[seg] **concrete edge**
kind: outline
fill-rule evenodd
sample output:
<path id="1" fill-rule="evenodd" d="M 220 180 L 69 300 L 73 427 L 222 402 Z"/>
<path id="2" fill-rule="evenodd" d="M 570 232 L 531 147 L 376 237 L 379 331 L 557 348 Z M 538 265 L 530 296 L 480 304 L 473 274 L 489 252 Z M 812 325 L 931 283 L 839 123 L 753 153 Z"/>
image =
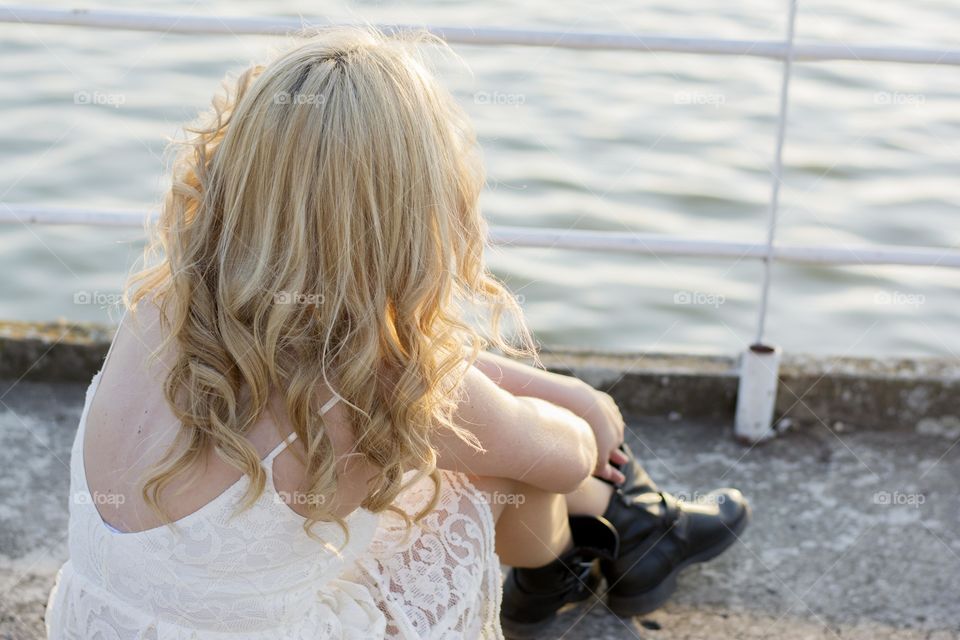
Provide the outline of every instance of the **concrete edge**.
<path id="1" fill-rule="evenodd" d="M 116 328 L 94 323 L 69 322 L 62 319 L 55 322 L 42 323 L 0 320 L 0 378 L 43 381 L 88 382 L 100 367 Z"/>
<path id="2" fill-rule="evenodd" d="M 821 423 L 838 431 L 860 428 L 881 429 L 914 429 L 924 420 L 946 421 L 959 424 L 960 361 L 932 358 L 898 358 L 884 359 L 785 355 L 780 369 L 776 416 L 783 429 L 791 423 Z M 732 422 L 735 409 L 738 383 L 738 357 L 655 353 L 618 354 L 586 351 L 549 351 L 540 357 L 547 368 L 579 377 L 611 393 L 625 411 L 634 415 L 665 415 L 680 418 L 706 418 Z"/>
<path id="3" fill-rule="evenodd" d="M 777 410 L 780 422 L 821 423 L 838 430 L 865 427 L 876 429 L 916 428 L 923 420 L 946 420 L 959 423 L 960 360 L 928 358 L 900 358 L 882 359 L 785 355 L 781 366 Z M 551 350 L 540 354 L 547 369 L 576 376 L 612 394 L 627 414 L 639 416 L 666 416 L 732 420 L 737 395 L 737 357 L 654 353 L 615 353 L 590 350 Z M 115 328 L 95 323 L 77 323 L 62 321 L 47 323 L 0 321 L 0 378 L 71 382 L 88 382 L 104 359 Z"/>

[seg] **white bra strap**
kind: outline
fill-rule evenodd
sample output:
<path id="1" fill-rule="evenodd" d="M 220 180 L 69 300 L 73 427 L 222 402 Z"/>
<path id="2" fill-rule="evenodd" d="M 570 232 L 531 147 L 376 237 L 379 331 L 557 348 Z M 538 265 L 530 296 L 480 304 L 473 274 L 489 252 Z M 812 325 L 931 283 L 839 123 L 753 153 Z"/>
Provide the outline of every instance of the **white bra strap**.
<path id="1" fill-rule="evenodd" d="M 340 401 L 340 396 L 334 392 L 334 395 L 323 405 L 319 411 L 319 415 L 323 416 L 334 406 Z"/>
<path id="2" fill-rule="evenodd" d="M 267 456 L 262 459 L 263 464 L 272 469 L 272 463 L 275 458 L 287 448 L 290 444 L 296 440 L 297 436 L 296 432 L 291 432 L 288 436 L 271 451 Z M 323 415 L 339 402 L 340 396 L 335 393 L 320 409 L 319 414 Z"/>

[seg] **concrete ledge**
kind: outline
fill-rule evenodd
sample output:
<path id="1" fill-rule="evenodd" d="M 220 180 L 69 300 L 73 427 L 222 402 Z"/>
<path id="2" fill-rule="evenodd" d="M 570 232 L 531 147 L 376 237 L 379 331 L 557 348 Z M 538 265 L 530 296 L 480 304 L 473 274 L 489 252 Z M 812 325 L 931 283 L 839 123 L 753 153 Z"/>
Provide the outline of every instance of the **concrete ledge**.
<path id="1" fill-rule="evenodd" d="M 739 487 L 752 502 L 754 519 L 735 546 L 715 560 L 688 568 L 680 576 L 677 592 L 664 608 L 640 618 L 622 619 L 610 613 L 602 599 L 593 599 L 562 613 L 540 637 L 546 640 L 946 640 L 960 637 L 960 536 L 960 512 L 957 508 L 957 479 L 960 475 L 960 428 L 883 431 L 865 429 L 839 435 L 817 423 L 797 427 L 760 447 L 745 448 L 724 433 L 724 422 L 649 418 L 629 419 L 626 438 L 654 480 L 680 500 L 698 501 L 717 485 Z M 0 498 L 0 640 L 41 640 L 44 606 L 58 568 L 68 555 L 69 459 L 85 397 L 86 383 L 0 381 Z"/>
<path id="2" fill-rule="evenodd" d="M 960 425 L 958 402 L 960 395 L 960 361 L 941 359 L 886 359 L 817 357 L 801 355 L 785 355 L 781 366 L 776 416 L 782 429 L 796 422 L 821 422 L 839 432 L 869 425 L 871 429 L 913 428 L 925 419 Z M 738 379 L 738 359 L 732 357 L 659 354 L 617 354 L 589 351 L 560 351 L 543 353 L 542 360 L 549 369 L 574 375 L 610 392 L 629 414 L 732 420 L 736 403 Z"/>
<path id="3" fill-rule="evenodd" d="M 912 428 L 925 420 L 959 426 L 960 361 L 943 359 L 893 359 L 839 358 L 786 355 L 781 367 L 777 409 L 779 423 L 783 429 L 796 422 L 820 422 L 840 432 L 869 425 L 870 429 Z M 629 415 L 707 418 L 724 421 L 732 420 L 737 395 L 737 361 L 735 357 L 644 353 L 614 353 L 583 350 L 546 351 L 541 358 L 549 369 L 579 377 L 610 392 Z M 87 382 L 101 365 L 113 333 L 113 328 L 93 323 L 31 323 L 0 320 L 0 378 L 56 382 Z"/>
<path id="4" fill-rule="evenodd" d="M 115 329 L 94 323 L 78 323 L 61 321 L 45 323 L 33 323 L 13 321 L 0 321 L 0 378 L 58 382 L 88 382 L 98 369 L 105 356 Z"/>

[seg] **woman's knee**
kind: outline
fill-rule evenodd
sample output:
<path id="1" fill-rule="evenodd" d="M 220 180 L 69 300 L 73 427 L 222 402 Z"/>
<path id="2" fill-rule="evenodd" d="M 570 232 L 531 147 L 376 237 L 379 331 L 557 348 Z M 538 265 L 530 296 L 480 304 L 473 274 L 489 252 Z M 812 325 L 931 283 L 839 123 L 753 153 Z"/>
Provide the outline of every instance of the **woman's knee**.
<path id="1" fill-rule="evenodd" d="M 477 490 L 481 492 L 490 508 L 495 523 L 498 522 L 504 511 L 505 507 L 510 500 L 510 496 L 516 496 L 519 485 L 516 481 L 504 478 L 486 477 L 474 477 L 472 481 Z"/>

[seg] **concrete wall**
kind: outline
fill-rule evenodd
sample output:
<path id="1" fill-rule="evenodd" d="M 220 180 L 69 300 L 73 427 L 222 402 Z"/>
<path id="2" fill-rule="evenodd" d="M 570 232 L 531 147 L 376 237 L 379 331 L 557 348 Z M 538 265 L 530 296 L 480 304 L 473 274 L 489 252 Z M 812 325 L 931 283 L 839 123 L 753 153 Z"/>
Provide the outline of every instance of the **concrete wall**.
<path id="1" fill-rule="evenodd" d="M 950 424 L 960 423 L 960 361 L 932 359 L 867 359 L 816 357 L 785 355 L 781 370 L 777 409 L 781 424 L 819 422 L 839 431 L 868 426 L 872 429 L 912 428 L 926 420 Z M 662 416 L 732 420 L 737 394 L 737 359 L 729 357 L 664 354 L 636 354 L 570 350 L 542 353 L 543 363 L 551 370 L 579 376 L 597 387 L 609 391 L 628 414 L 639 416 Z M 107 351 L 113 328 L 87 323 L 29 323 L 0 321 L 0 378 L 87 382 L 99 367 Z"/>

